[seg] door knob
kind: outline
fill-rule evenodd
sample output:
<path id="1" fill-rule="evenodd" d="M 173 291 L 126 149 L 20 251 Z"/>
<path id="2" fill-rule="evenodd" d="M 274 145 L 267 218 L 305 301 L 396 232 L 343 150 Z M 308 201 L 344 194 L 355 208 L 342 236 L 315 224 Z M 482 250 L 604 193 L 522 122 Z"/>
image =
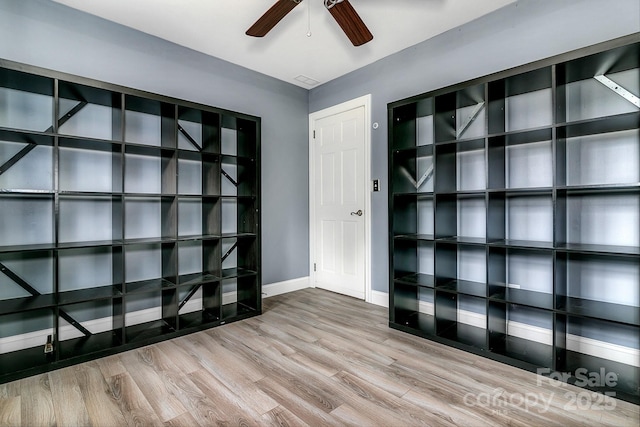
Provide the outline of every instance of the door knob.
<path id="1" fill-rule="evenodd" d="M 351 212 L 350 215 L 354 215 L 361 216 L 363 215 L 363 211 L 361 210 L 356 211 L 358 212 Z"/>

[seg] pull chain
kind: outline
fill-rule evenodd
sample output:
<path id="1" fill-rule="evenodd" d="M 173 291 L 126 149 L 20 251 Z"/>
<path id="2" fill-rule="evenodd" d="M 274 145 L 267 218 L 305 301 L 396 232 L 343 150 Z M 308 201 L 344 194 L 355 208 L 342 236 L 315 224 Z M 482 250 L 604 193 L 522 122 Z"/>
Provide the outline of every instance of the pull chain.
<path id="1" fill-rule="evenodd" d="M 311 37 L 312 36 L 311 27 L 311 22 L 310 1 L 308 0 L 307 1 L 308 27 L 308 31 L 306 35 L 307 37 Z"/>

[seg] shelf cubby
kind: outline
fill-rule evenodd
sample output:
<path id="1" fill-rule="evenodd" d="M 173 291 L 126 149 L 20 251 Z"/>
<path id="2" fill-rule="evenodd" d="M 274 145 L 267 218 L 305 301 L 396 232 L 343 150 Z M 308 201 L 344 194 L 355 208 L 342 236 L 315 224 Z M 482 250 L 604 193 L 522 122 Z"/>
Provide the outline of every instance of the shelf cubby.
<path id="1" fill-rule="evenodd" d="M 487 238 L 488 242 L 506 245 L 521 246 L 536 248 L 553 248 L 554 224 L 554 207 L 551 189 L 536 191 L 519 191 L 493 192 L 489 194 L 487 216 Z"/>
<path id="2" fill-rule="evenodd" d="M 393 261 L 394 269 L 393 274 L 394 280 L 401 281 L 405 283 L 418 284 L 422 286 L 434 287 L 434 242 L 430 239 L 425 240 L 418 238 L 405 238 L 404 237 L 394 239 L 394 246 Z"/>
<path id="3" fill-rule="evenodd" d="M 517 304 L 494 301 L 490 301 L 488 314 L 489 340 L 489 348 L 491 352 L 517 360 L 533 366 L 554 366 L 553 327 L 553 313 L 550 311 Z"/>
<path id="4" fill-rule="evenodd" d="M 221 240 L 222 261 L 221 266 L 222 270 L 221 273 L 223 278 L 237 277 L 256 274 L 257 259 L 255 257 L 255 252 L 256 238 L 248 236 L 235 238 L 225 238 Z"/>
<path id="5" fill-rule="evenodd" d="M 394 310 L 390 315 L 393 322 L 404 327 L 418 331 L 423 334 L 431 335 L 435 334 L 435 319 L 433 311 L 434 307 L 434 292 L 432 288 L 428 288 L 402 283 L 396 283 L 394 287 L 393 299 L 394 301 Z"/>
<path id="6" fill-rule="evenodd" d="M 631 256 L 607 255 L 575 252 L 558 252 L 556 256 L 556 303 L 557 309 L 570 314 L 640 326 L 640 265 L 637 261 L 637 257 Z"/>
<path id="7" fill-rule="evenodd" d="M 177 198 L 173 196 L 124 196 L 124 238 L 128 241 L 160 240 L 164 238 L 175 238 L 177 234 L 177 224 L 174 222 L 177 214 Z"/>
<path id="8" fill-rule="evenodd" d="M 515 132 L 530 129 L 549 127 L 553 124 L 553 104 L 552 71 L 551 67 L 544 67 L 538 69 L 492 81 L 488 83 L 489 107 L 488 130 L 489 134 L 498 134 L 506 132 Z"/>
<path id="9" fill-rule="evenodd" d="M 398 165 L 394 170 L 394 193 L 398 194 L 405 193 L 433 193 L 433 178 L 434 174 L 433 163 L 433 145 L 427 145 L 415 149 L 399 150 L 394 152 L 394 163 Z"/>
<path id="10" fill-rule="evenodd" d="M 485 94 L 486 88 L 484 83 L 465 87 L 455 92 L 456 101 L 455 120 L 455 140 L 467 140 L 482 137 L 486 134 L 486 98 Z M 476 162 L 475 155 L 469 154 L 474 157 L 473 161 Z M 484 166 L 481 171 L 484 172 Z"/>
<path id="11" fill-rule="evenodd" d="M 54 102 L 54 79 L 17 70 L 2 68 L 0 72 L 0 97 L 3 101 L 3 113 L 0 117 L 0 128 L 18 129 L 39 132 L 53 132 Z"/>
<path id="12" fill-rule="evenodd" d="M 219 239 L 206 239 L 202 240 L 180 241 L 178 247 L 178 283 L 181 285 L 197 286 L 208 281 L 218 280 L 222 277 L 221 266 L 221 244 Z"/>
<path id="13" fill-rule="evenodd" d="M 122 145 L 117 143 L 69 138 L 58 138 L 58 159 L 59 179 L 58 187 L 61 192 L 123 193 L 122 181 Z"/>
<path id="14" fill-rule="evenodd" d="M 215 197 L 207 197 L 203 198 L 199 197 L 186 196 L 178 198 L 178 240 L 187 240 L 219 238 L 221 234 L 220 215 L 220 200 Z"/>
<path id="15" fill-rule="evenodd" d="M 122 241 L 122 197 L 118 195 L 110 195 L 106 192 L 105 195 L 60 195 L 58 202 L 58 244 L 64 244 L 82 242 Z"/>
<path id="16" fill-rule="evenodd" d="M 176 115 L 176 106 L 173 104 L 157 100 L 130 95 L 125 95 L 124 128 L 124 140 L 128 142 L 148 146 L 160 147 L 174 150 L 177 146 L 176 141 L 177 136 Z"/>
<path id="17" fill-rule="evenodd" d="M 488 142 L 488 188 L 497 190 L 516 189 L 551 188 L 553 184 L 553 154 L 552 131 L 549 127 L 533 131 L 527 131 L 491 137 Z"/>
<path id="18" fill-rule="evenodd" d="M 76 358 L 92 354 L 101 354 L 115 346 L 123 344 L 122 337 L 122 324 L 123 320 L 122 307 L 122 297 L 91 300 L 80 303 L 61 305 L 57 339 L 58 343 L 58 350 L 60 359 Z"/>
<path id="19" fill-rule="evenodd" d="M 578 134 L 571 128 L 560 128 L 558 132 L 556 178 L 559 186 L 574 187 L 585 187 L 589 186 L 598 187 L 628 185 L 640 185 L 640 131 L 636 129 L 626 129 L 609 132 L 605 131 L 586 134 Z M 640 115 L 637 116 L 636 123 L 640 121 Z M 572 136 L 567 136 L 568 132 L 572 132 Z"/>
<path id="20" fill-rule="evenodd" d="M 485 302 L 480 298 L 460 294 L 453 292 L 436 290 L 435 295 L 435 307 L 434 311 L 436 336 L 447 340 L 482 350 L 486 349 L 486 325 Z"/>
<path id="21" fill-rule="evenodd" d="M 640 337 L 637 326 L 579 316 L 563 315 L 558 314 L 556 321 L 556 370 L 573 375 L 568 382 L 602 393 L 608 392 L 615 397 L 626 400 L 633 401 L 637 395 L 640 384 L 639 361 L 638 357 Z M 601 381 L 593 381 L 595 373 Z M 593 382 L 589 384 L 590 377 Z"/>
<path id="22" fill-rule="evenodd" d="M 129 294 L 162 289 L 177 285 L 177 243 L 173 242 L 158 243 L 134 244 L 125 246 L 125 255 L 124 259 L 125 265 L 125 278 L 126 293 Z"/>
<path id="23" fill-rule="evenodd" d="M 241 157 L 249 159 L 256 159 L 256 147 L 255 143 L 258 133 L 258 129 L 254 120 L 249 120 L 224 114 L 223 113 L 221 121 L 221 144 L 220 153 L 224 155 Z"/>
<path id="24" fill-rule="evenodd" d="M 221 317 L 225 322 L 228 318 L 247 316 L 256 313 L 259 308 L 259 301 L 260 295 L 257 293 L 255 284 L 257 279 L 257 275 L 253 274 L 252 275 L 240 276 L 236 278 L 223 280 L 221 283 L 222 295 L 222 300 Z"/>
<path id="25" fill-rule="evenodd" d="M 215 112 L 203 111 L 197 108 L 192 108 L 184 106 L 178 106 L 178 118 L 177 122 L 178 130 L 178 148 L 185 150 L 195 151 L 218 154 L 220 153 L 220 114 Z"/>
<path id="26" fill-rule="evenodd" d="M 13 247 L 22 246 L 26 249 L 31 246 L 51 244 L 54 242 L 54 196 L 47 194 L 0 194 L 0 218 L 4 219 L 0 223 L 0 239 L 2 246 Z"/>
<path id="27" fill-rule="evenodd" d="M 640 207 L 640 40 L 636 34 L 595 47 L 526 65 L 388 104 L 390 327 L 536 372 L 569 372 L 569 382 L 598 392 L 607 392 L 636 404 L 640 403 Z M 575 373 L 585 369 L 615 373 L 621 379 L 612 387 L 590 387 Z M 420 185 L 415 185 L 426 172 L 432 175 Z"/>
<path id="28" fill-rule="evenodd" d="M 143 342 L 153 340 L 175 331 L 177 328 L 177 315 L 178 305 L 176 288 L 169 288 L 160 290 L 128 295 L 124 298 L 124 336 L 127 343 Z"/>
<path id="29" fill-rule="evenodd" d="M 184 302 L 184 307 L 178 311 L 179 316 L 178 320 L 180 329 L 196 328 L 221 320 L 221 286 L 219 281 L 203 282 L 194 293 L 192 287 L 183 287 L 179 289 L 178 297 L 181 304 Z"/>
<path id="30" fill-rule="evenodd" d="M 2 327 L 0 334 L 0 369 L 0 375 L 8 375 L 12 373 L 12 369 L 19 369 L 25 371 L 41 369 L 53 360 L 53 355 L 43 353 L 48 337 L 53 337 L 55 333 L 55 319 L 53 307 L 33 310 L 26 309 L 22 311 L 9 314 L 0 314 L 0 320 Z M 14 339 L 12 338 L 27 336 L 30 339 Z"/>
<path id="31" fill-rule="evenodd" d="M 12 252 L 0 254 L 0 315 L 17 313 L 23 310 L 34 310 L 44 308 L 53 308 L 55 300 L 53 274 L 54 270 L 54 253 L 51 249 L 44 251 Z"/>
<path id="32" fill-rule="evenodd" d="M 122 113 L 122 96 L 119 92 L 101 88 L 64 81 L 58 81 L 58 115 L 56 127 L 59 134 L 106 140 L 122 140 L 122 135 L 121 117 Z"/>
<path id="33" fill-rule="evenodd" d="M 407 235 L 433 239 L 434 233 L 434 205 L 433 196 L 427 195 L 405 195 L 403 194 L 394 196 L 394 205 L 396 208 L 392 214 L 394 218 L 393 222 L 394 226 L 392 232 L 394 236 L 398 236 Z"/>
<path id="34" fill-rule="evenodd" d="M 0 192 L 53 192 L 54 188 L 54 168 L 54 138 L 46 135 L 32 134 L 25 132 L 8 131 L 0 129 Z"/>
<path id="35" fill-rule="evenodd" d="M 506 247 L 490 247 L 488 258 L 488 287 L 489 297 L 493 300 L 546 309 L 553 309 L 554 281 L 554 262 L 552 250 L 525 249 Z"/>
<path id="36" fill-rule="evenodd" d="M 486 297 L 486 252 L 484 247 L 480 245 L 457 244 L 453 243 L 436 241 L 434 260 L 435 280 L 436 288 L 467 295 Z"/>
<path id="37" fill-rule="evenodd" d="M 487 178 L 486 180 L 485 139 L 475 139 L 462 142 L 456 143 L 456 191 L 462 191 L 485 190 Z"/>
<path id="38" fill-rule="evenodd" d="M 621 115 L 631 112 L 638 112 L 638 108 L 614 90 L 620 87 L 638 96 L 640 95 L 640 45 L 635 43 L 571 60 L 557 66 L 557 99 L 556 112 L 559 123 L 581 121 L 591 119 Z M 613 87 L 607 87 L 606 83 L 614 83 Z"/>
<path id="39" fill-rule="evenodd" d="M 582 190 L 558 190 L 556 206 L 557 211 L 556 232 L 557 247 L 569 249 L 597 251 L 621 251 L 633 254 L 639 253 L 640 243 L 640 187 L 624 189 L 594 190 L 590 189 Z"/>
<path id="40" fill-rule="evenodd" d="M 104 298 L 120 295 L 122 291 L 124 261 L 123 256 L 122 246 L 113 246 L 106 245 L 102 246 L 58 250 L 57 261 L 57 273 L 59 301 L 65 304 Z"/>
<path id="41" fill-rule="evenodd" d="M 134 194 L 161 194 L 165 195 L 176 194 L 177 184 L 177 156 L 174 150 L 140 146 L 126 146 L 124 158 L 125 160 L 125 179 L 124 192 Z"/>
<path id="42" fill-rule="evenodd" d="M 200 236 L 205 234 L 203 227 L 204 223 L 203 218 L 203 205 L 202 198 L 184 197 L 178 197 L 178 237 Z"/>
<path id="43" fill-rule="evenodd" d="M 178 184 L 177 189 L 178 193 L 182 195 L 203 195 L 203 184 L 206 182 L 203 179 L 203 156 L 199 154 L 181 150 L 178 154 L 177 167 Z"/>

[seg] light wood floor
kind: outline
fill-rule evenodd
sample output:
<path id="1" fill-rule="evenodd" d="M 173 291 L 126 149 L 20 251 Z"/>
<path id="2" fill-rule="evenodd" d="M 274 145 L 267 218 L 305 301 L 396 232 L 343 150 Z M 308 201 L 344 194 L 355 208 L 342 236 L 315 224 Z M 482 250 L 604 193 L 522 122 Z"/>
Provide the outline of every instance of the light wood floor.
<path id="1" fill-rule="evenodd" d="M 117 426 L 311 425 L 403 426 L 416 425 L 445 426 L 512 426 L 581 425 L 638 426 L 639 417 L 638 406 L 614 399 L 598 403 L 593 398 L 593 408 L 580 410 L 573 397 L 584 390 L 565 385 L 536 384 L 536 375 L 387 328 L 387 309 L 317 289 L 307 289 L 265 300 L 262 316 L 0 386 L 0 425 Z"/>

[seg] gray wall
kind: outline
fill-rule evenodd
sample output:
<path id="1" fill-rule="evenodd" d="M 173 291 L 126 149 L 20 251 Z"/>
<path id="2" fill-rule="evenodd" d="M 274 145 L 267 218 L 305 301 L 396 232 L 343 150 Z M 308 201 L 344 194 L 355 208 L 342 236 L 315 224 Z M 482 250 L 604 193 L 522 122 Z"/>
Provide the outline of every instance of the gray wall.
<path id="1" fill-rule="evenodd" d="M 559 54 L 640 31 L 640 2 L 636 0 L 519 0 L 518 2 L 463 26 L 450 31 L 311 90 L 309 97 L 309 111 L 314 112 L 366 94 L 372 94 L 372 121 L 380 124 L 378 129 L 372 131 L 372 177 L 381 179 L 381 192 L 372 194 L 372 225 L 374 232 L 372 240 L 373 290 L 388 292 L 387 144 L 387 103 Z"/>
<path id="2" fill-rule="evenodd" d="M 42 0 L 0 0 L 0 58 L 15 61 L 232 110 L 262 117 L 262 192 L 263 280 L 265 284 L 301 277 L 308 275 L 308 91 L 218 59 L 213 58 L 111 22 L 106 21 L 53 2 Z"/>

